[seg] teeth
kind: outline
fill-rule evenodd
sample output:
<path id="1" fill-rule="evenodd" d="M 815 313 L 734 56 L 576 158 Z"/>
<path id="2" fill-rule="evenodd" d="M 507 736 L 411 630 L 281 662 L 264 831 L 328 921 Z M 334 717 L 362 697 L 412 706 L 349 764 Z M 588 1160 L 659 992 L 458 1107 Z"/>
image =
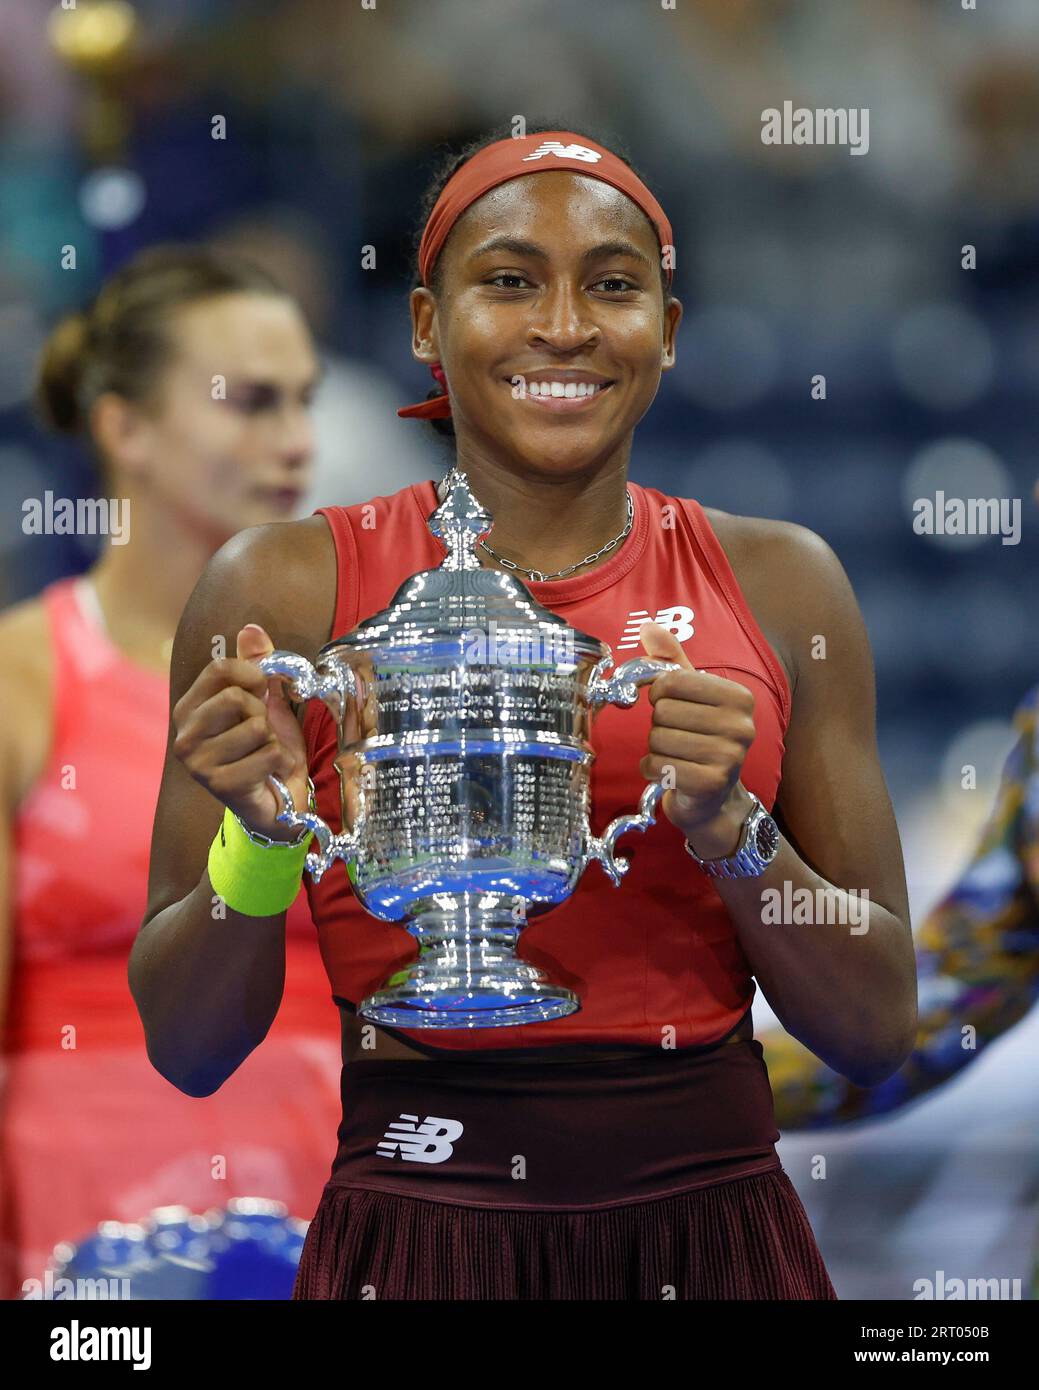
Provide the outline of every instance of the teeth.
<path id="1" fill-rule="evenodd" d="M 551 396 L 557 398 L 579 398 L 593 395 L 600 388 L 598 384 L 581 382 L 577 383 L 571 382 L 565 384 L 561 382 L 529 382 L 527 389 L 532 396 Z"/>

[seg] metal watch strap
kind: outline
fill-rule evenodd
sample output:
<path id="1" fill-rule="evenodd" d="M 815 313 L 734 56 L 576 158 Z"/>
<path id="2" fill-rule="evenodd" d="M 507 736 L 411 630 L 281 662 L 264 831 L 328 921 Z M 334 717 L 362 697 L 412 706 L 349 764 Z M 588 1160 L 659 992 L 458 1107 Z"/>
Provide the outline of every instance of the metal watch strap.
<path id="1" fill-rule="evenodd" d="M 754 803 L 744 822 L 739 843 L 736 850 L 732 855 L 716 859 L 703 859 L 698 856 L 687 838 L 683 844 L 686 850 L 705 872 L 714 877 L 732 879 L 759 876 L 773 859 L 778 849 L 778 843 L 768 859 L 763 859 L 757 850 L 756 843 L 758 826 L 764 818 L 772 819 L 760 801 L 753 793 L 749 793 Z"/>

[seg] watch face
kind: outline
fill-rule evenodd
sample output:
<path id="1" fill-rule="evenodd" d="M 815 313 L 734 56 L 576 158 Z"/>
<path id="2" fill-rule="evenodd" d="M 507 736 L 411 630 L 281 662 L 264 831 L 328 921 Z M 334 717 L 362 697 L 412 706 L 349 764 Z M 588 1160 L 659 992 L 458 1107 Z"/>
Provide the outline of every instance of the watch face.
<path id="1" fill-rule="evenodd" d="M 767 860 L 773 858 L 778 849 L 779 832 L 775 820 L 767 814 L 761 817 L 756 828 L 755 845 L 758 855 L 763 859 Z"/>

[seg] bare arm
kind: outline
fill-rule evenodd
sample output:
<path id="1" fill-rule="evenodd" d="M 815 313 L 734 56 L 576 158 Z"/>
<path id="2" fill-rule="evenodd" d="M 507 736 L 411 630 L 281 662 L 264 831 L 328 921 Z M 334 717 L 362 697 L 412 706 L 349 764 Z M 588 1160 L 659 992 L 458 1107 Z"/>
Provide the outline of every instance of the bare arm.
<path id="1" fill-rule="evenodd" d="M 213 1093 L 265 1037 L 280 1004 L 284 983 L 285 912 L 262 918 L 237 913 L 217 900 L 206 869 L 209 848 L 228 805 L 252 828 L 273 838 L 285 838 L 266 776 L 274 771 L 288 782 L 298 806 L 306 805 L 306 764 L 300 723 L 280 694 L 278 682 L 267 682 L 250 659 L 214 658 L 214 641 L 223 637 L 228 653 L 235 653 L 237 636 L 247 623 L 258 623 L 275 642 L 313 659 L 330 634 L 335 602 L 335 552 L 323 518 L 251 529 L 234 538 L 212 558 L 185 609 L 174 644 L 171 673 L 171 726 L 153 831 L 148 909 L 130 957 L 129 981 L 145 1030 L 149 1056 L 158 1071 L 188 1095 Z M 242 656 L 262 655 L 262 640 Z"/>
<path id="2" fill-rule="evenodd" d="M 12 896 L 13 872 L 12 830 L 16 799 L 11 736 L 0 737 L 0 785 L 2 789 L 0 796 L 0 1039 L 5 1039 L 11 977 L 11 963 L 13 940 Z M 0 681 L 0 702 L 7 696 L 6 682 Z"/>
<path id="3" fill-rule="evenodd" d="M 15 864 L 12 840 L 17 809 L 45 771 L 53 729 L 52 657 L 47 619 L 42 602 L 39 598 L 15 605 L 0 615 L 0 706 L 5 716 L 0 722 L 0 1034 L 5 1033 L 9 1004 L 14 940 L 13 893 Z"/>
<path id="4" fill-rule="evenodd" d="M 758 878 L 712 881 L 733 919 L 753 973 L 786 1029 L 831 1067 L 860 1084 L 873 1085 L 896 1070 L 910 1052 L 916 1027 L 916 977 L 901 845 L 876 749 L 874 671 L 865 627 L 847 576 L 828 544 L 805 528 L 782 523 L 772 529 L 768 562 L 773 579 L 784 586 L 797 660 L 797 675 L 777 803 L 777 820 L 782 831 L 777 857 Z M 729 792 L 720 812 L 687 830 L 691 842 L 704 859 L 732 854 L 751 802 L 737 775 L 753 733 L 751 696 L 745 689 L 708 673 L 676 672 L 658 678 L 650 692 L 665 724 L 682 718 L 666 698 L 687 688 L 689 698 L 714 704 L 709 724 L 720 741 L 708 748 L 699 783 Z M 654 735 L 654 754 L 683 756 L 674 733 Z M 673 756 L 644 759 L 644 776 L 656 776 Z M 811 907 L 806 923 L 785 908 L 797 896 Z M 686 781 L 690 792 L 698 786 L 694 767 Z"/>
<path id="5" fill-rule="evenodd" d="M 797 648 L 797 678 L 777 803 L 785 841 L 771 871 L 777 882 L 789 877 L 794 888 L 854 890 L 868 913 L 856 931 L 841 923 L 766 925 L 759 909 L 744 935 L 755 972 L 772 1007 L 790 1032 L 849 1079 L 869 1086 L 892 1074 L 909 1054 L 916 1028 L 916 976 L 904 865 L 899 833 L 876 747 L 874 670 L 867 632 L 852 587 L 837 557 L 821 538 L 799 526 L 788 533 L 786 566 L 800 639 Z"/>

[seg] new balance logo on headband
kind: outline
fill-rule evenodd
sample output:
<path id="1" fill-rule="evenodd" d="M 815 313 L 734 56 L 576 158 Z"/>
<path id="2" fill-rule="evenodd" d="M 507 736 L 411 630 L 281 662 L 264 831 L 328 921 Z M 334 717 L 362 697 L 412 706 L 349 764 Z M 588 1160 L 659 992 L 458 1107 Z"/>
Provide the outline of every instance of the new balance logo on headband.
<path id="1" fill-rule="evenodd" d="M 534 152 L 523 157 L 523 162 L 540 159 L 546 155 L 553 154 L 559 157 L 571 158 L 590 163 L 596 163 L 602 159 L 602 154 L 577 143 L 565 145 L 558 141 L 550 140 L 542 143 Z"/>
<path id="2" fill-rule="evenodd" d="M 679 642 L 683 642 L 694 636 L 694 628 L 692 624 L 694 613 L 691 608 L 681 605 L 676 605 L 658 611 L 654 618 L 647 610 L 637 610 L 631 611 L 617 651 L 639 647 L 639 632 L 644 623 L 651 621 L 663 627 L 673 634 Z"/>
<path id="3" fill-rule="evenodd" d="M 391 1123 L 383 1139 L 377 1146 L 377 1154 L 392 1159 L 399 1153 L 401 1160 L 425 1163 L 441 1163 L 451 1156 L 454 1142 L 461 1136 L 464 1127 L 461 1123 L 450 1119 L 427 1116 L 420 1125 L 417 1115 L 401 1114 L 398 1121 Z"/>

